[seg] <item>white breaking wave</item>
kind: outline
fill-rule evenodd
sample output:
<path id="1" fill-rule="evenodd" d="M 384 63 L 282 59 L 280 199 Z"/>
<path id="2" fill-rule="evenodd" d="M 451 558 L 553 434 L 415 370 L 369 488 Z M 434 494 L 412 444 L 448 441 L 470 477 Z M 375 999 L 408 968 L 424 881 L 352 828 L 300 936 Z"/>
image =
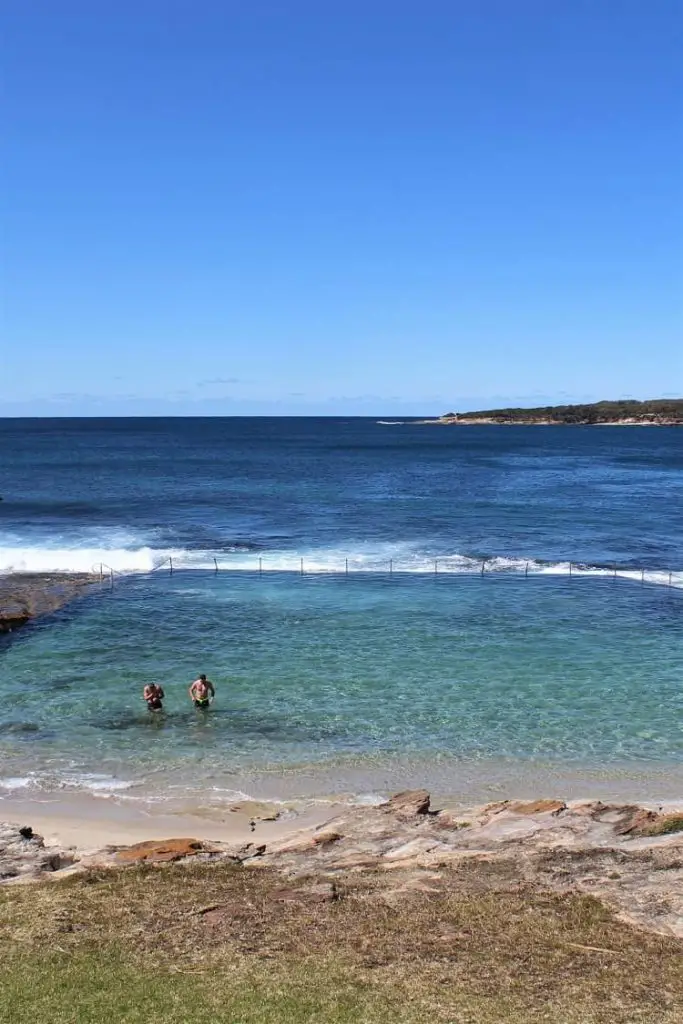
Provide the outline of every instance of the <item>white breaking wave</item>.
<path id="1" fill-rule="evenodd" d="M 45 772 L 32 772 L 25 776 L 16 776 L 0 778 L 0 791 L 13 792 L 24 790 L 52 791 L 57 789 L 87 791 L 97 796 L 107 797 L 130 789 L 135 783 L 99 773 L 85 773 L 69 772 L 62 775 Z"/>
<path id="2" fill-rule="evenodd" d="M 521 574 L 530 575 L 615 577 L 659 585 L 683 587 L 683 572 L 601 567 L 566 561 L 548 563 L 531 558 L 495 557 L 485 560 L 457 553 L 439 555 L 426 553 L 408 544 L 360 545 L 353 551 L 347 552 L 340 548 L 316 548 L 299 551 L 281 550 L 237 552 L 140 547 L 84 547 L 80 548 L 0 547 L 0 572 L 97 572 L 133 575 L 161 571 L 188 569 L 275 573 L 334 574 L 354 573 L 439 574 Z"/>
<path id="3" fill-rule="evenodd" d="M 106 573 L 111 569 L 118 573 L 145 573 L 151 571 L 174 555 L 180 562 L 188 552 L 171 550 L 160 550 L 143 546 L 135 548 L 60 548 L 0 547 L 0 572 L 98 572 L 101 566 Z"/>

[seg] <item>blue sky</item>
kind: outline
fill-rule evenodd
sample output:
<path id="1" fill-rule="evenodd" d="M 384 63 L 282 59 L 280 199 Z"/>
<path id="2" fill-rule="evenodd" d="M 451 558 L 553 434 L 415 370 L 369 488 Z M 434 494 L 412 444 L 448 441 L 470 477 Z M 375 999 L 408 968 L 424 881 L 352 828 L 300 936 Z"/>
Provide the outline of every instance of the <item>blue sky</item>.
<path id="1" fill-rule="evenodd" d="M 683 394 L 683 136 L 683 9 L 678 0 L 296 0 L 246 3 L 229 0 L 8 0 L 0 14 L 5 66 L 0 415 L 320 413 L 427 413 L 504 404 Z"/>

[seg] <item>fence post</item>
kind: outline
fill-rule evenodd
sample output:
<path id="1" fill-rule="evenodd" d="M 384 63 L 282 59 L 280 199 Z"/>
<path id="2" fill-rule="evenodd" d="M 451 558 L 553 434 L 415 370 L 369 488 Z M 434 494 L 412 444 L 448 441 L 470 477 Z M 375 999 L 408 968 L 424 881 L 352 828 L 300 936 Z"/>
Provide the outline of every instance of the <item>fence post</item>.
<path id="1" fill-rule="evenodd" d="M 173 573 L 173 566 L 172 557 L 169 557 L 170 571 L 170 575 L 174 574 Z"/>

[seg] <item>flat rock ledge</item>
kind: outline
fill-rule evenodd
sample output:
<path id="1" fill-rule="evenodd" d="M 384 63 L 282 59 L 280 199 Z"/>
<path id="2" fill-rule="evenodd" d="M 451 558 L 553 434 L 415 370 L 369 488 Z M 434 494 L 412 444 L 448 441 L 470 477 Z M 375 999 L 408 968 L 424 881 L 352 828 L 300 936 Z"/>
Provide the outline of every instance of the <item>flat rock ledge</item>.
<path id="1" fill-rule="evenodd" d="M 0 575 L 0 633 L 11 633 L 35 619 L 51 614 L 83 594 L 95 584 L 100 582 L 100 574 L 86 573 L 10 573 Z"/>
<path id="2" fill-rule="evenodd" d="M 100 869 L 128 864 L 226 860 L 252 868 L 269 867 L 309 885 L 311 879 L 333 891 L 336 879 L 348 873 L 367 872 L 389 900 L 420 897 L 454 888 L 476 886 L 507 891 L 533 887 L 539 890 L 591 894 L 606 903 L 625 921 L 683 940 L 683 809 L 652 810 L 637 806 L 545 799 L 528 802 L 505 801 L 471 809 L 454 808 L 432 809 L 428 792 L 423 790 L 400 793 L 379 807 L 353 806 L 314 829 L 305 829 L 269 843 L 209 843 L 189 837 L 110 848 L 82 859 L 69 871 Z M 0 825 L 0 879 L 41 876 L 50 871 L 57 878 L 77 859 L 73 852 L 48 849 L 30 829 Z"/>

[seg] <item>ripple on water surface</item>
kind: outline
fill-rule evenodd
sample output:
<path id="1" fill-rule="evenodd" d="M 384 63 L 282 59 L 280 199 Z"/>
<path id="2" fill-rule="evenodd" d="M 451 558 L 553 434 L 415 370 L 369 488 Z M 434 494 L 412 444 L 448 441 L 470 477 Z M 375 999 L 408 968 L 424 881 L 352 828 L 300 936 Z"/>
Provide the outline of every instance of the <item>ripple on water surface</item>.
<path id="1" fill-rule="evenodd" d="M 265 578 L 177 573 L 172 577 L 126 580 L 111 593 L 90 596 L 55 624 L 27 630 L 2 652 L 0 749 L 11 761 L 14 780 L 27 777 L 22 762 L 95 791 L 113 792 L 109 779 L 125 784 L 153 776 L 161 786 L 164 773 L 195 773 L 197 780 L 222 773 L 340 763 L 348 759 L 414 757 L 427 762 L 446 756 L 471 765 L 505 757 L 520 764 L 540 760 L 567 766 L 631 764 L 639 768 L 683 761 L 683 695 L 680 688 L 683 594 L 621 580 L 503 577 L 301 577 L 286 575 Z M 217 684 L 217 701 L 209 713 L 194 711 L 189 702 L 186 685 L 202 670 Z M 140 697 L 143 684 L 155 678 L 163 683 L 167 696 L 163 715 L 149 715 Z"/>

